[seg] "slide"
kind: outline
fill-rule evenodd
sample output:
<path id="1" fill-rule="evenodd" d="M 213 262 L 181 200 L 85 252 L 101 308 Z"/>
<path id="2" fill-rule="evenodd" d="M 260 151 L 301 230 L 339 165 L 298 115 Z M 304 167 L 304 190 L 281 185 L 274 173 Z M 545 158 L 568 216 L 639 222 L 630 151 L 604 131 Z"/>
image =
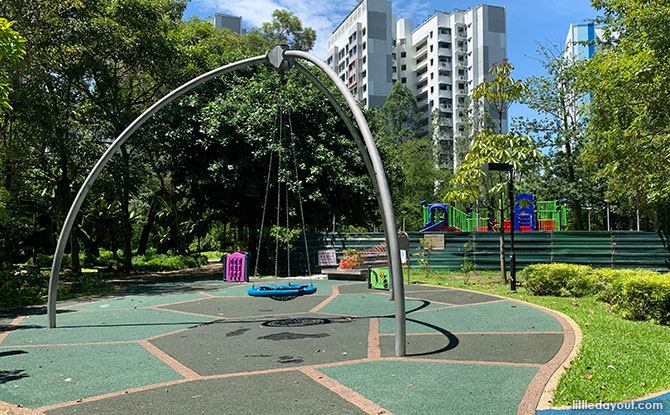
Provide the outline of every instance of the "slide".
<path id="1" fill-rule="evenodd" d="M 429 224 L 420 231 L 421 232 L 426 232 L 441 231 L 445 228 L 446 224 L 446 220 L 442 220 L 434 224 Z"/>

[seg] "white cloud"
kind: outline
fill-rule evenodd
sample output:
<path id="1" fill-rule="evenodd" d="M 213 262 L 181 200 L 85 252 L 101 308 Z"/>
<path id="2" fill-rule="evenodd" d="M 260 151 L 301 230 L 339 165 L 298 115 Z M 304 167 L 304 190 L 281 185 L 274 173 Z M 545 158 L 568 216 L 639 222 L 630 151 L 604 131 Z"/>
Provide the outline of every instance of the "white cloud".
<path id="1" fill-rule="evenodd" d="M 290 11 L 300 18 L 304 27 L 310 27 L 316 31 L 317 37 L 315 46 L 311 53 L 322 59 L 327 59 L 327 41 L 335 28 L 358 3 L 358 0 L 342 0 L 338 1 L 318 0 L 246 0 L 233 2 L 229 0 L 202 0 L 214 12 L 226 13 L 242 17 L 243 24 L 258 28 L 263 23 L 271 20 L 272 12 L 277 9 L 285 9 Z"/>

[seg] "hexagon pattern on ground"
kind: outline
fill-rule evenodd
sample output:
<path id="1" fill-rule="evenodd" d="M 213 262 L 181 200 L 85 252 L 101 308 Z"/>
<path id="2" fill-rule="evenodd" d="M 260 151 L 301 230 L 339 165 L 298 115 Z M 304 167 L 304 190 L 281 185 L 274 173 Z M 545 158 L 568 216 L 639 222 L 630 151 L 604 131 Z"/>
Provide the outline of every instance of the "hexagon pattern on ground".
<path id="1" fill-rule="evenodd" d="M 348 319 L 344 317 L 310 314 L 296 316 L 261 319 L 226 321 L 219 321 L 186 331 L 152 340 L 151 342 L 202 376 L 211 375 L 319 364 L 367 358 L 369 319 Z M 317 320 L 328 320 L 328 324 L 313 325 L 298 327 L 275 327 L 264 324 L 270 321 L 284 321 L 301 318 L 311 318 Z"/>
<path id="2" fill-rule="evenodd" d="M 0 372 L 0 399 L 35 407 L 170 381 L 177 383 L 51 410 L 51 414 L 73 413 L 94 414 L 115 413 L 277 413 L 296 414 L 329 413 L 362 413 L 361 409 L 294 369 L 304 366 L 328 364 L 319 370 L 394 413 L 449 413 L 515 413 L 523 393 L 541 364 L 549 360 L 562 345 L 562 327 L 554 317 L 533 307 L 483 294 L 441 287 L 407 286 L 407 314 L 407 353 L 417 361 L 375 360 L 376 352 L 389 357 L 394 356 L 395 303 L 389 301 L 388 292 L 367 289 L 365 282 L 315 280 L 319 293 L 284 302 L 246 296 L 249 285 L 218 282 L 170 283 L 131 286 L 123 299 L 103 298 L 94 303 L 72 302 L 60 305 L 57 329 L 46 329 L 46 315 L 27 315 L 0 345 L 3 368 Z M 32 347 L 28 345 L 97 342 L 136 341 L 165 333 L 151 341 L 155 354 L 168 362 L 173 358 L 195 373 L 213 378 L 181 381 L 182 376 L 155 357 L 137 343 Z M 301 322 L 300 318 L 329 319 L 326 325 L 273 324 Z M 440 359 L 493 362 L 482 365 L 441 363 Z M 252 370 L 281 372 L 247 375 Z M 335 284 L 341 295 L 329 298 Z M 326 301 L 316 314 L 309 311 Z M 373 320 L 365 317 L 378 315 L 389 316 Z M 376 320 L 381 336 L 375 336 Z M 16 369 L 4 370 L 5 363 Z M 186 313 L 212 315 L 210 318 Z M 367 316 L 350 318 L 341 315 Z"/>
<path id="3" fill-rule="evenodd" d="M 374 361 L 343 366 L 329 367 L 317 369 L 322 373 L 353 389 L 394 414 L 516 414 L 527 385 L 537 373 L 538 368 L 492 365 L 477 365 L 398 361 Z"/>
<path id="4" fill-rule="evenodd" d="M 58 314 L 57 328 L 47 330 L 47 322 L 46 315 L 38 315 L 25 317 L 16 329 L 12 330 L 4 341 L 0 345 L 63 344 L 138 340 L 190 327 L 213 320 L 212 318 L 187 315 L 172 312 L 149 309 L 137 309 L 135 310 L 111 310 L 91 312 L 75 311 Z"/>
<path id="5" fill-rule="evenodd" d="M 2 375 L 3 380 L 0 384 L 0 400 L 31 407 L 38 407 L 95 396 L 156 383 L 182 379 L 180 375 L 138 344 L 134 343 L 124 344 L 37 347 L 8 349 L 1 350 L 3 368 L 16 368 L 10 381 L 7 374 Z"/>
<path id="6" fill-rule="evenodd" d="M 461 306 L 413 314 L 407 317 L 407 333 L 422 333 L 439 332 L 438 328 L 452 332 L 490 332 L 563 331 L 560 323 L 551 315 L 533 307 L 511 301 L 506 300 L 497 302 Z M 394 333 L 394 323 L 392 319 L 380 319 L 380 333 Z"/>
<path id="7" fill-rule="evenodd" d="M 51 410 L 46 413 L 56 415 L 78 413 L 84 413 L 100 415 L 137 414 L 147 415 L 184 414 L 266 414 L 291 415 L 336 414 L 340 415 L 365 414 L 360 409 L 296 370 L 282 373 L 194 381 L 186 383 L 172 385 L 168 388 L 160 388 L 118 396 L 100 401 L 86 402 L 70 407 Z"/>

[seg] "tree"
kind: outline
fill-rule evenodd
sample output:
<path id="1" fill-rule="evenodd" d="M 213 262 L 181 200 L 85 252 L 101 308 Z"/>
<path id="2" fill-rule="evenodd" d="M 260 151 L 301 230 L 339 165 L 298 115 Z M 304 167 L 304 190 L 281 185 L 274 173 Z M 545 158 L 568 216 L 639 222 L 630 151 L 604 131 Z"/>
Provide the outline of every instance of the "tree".
<path id="1" fill-rule="evenodd" d="M 316 33 L 311 27 L 304 28 L 300 19 L 291 12 L 287 10 L 278 9 L 272 12 L 272 21 L 263 23 L 261 30 L 262 35 L 275 44 L 287 44 L 291 49 L 298 50 L 308 51 L 313 48 L 316 38 Z"/>
<path id="2" fill-rule="evenodd" d="M 422 114 L 418 107 L 414 94 L 405 86 L 399 82 L 395 82 L 393 87 L 382 108 L 385 124 L 385 139 L 398 143 L 411 139 L 421 135 L 421 124 Z"/>
<path id="3" fill-rule="evenodd" d="M 666 1 L 634 0 L 593 0 L 592 6 L 604 14 L 598 21 L 603 27 L 604 38 L 599 51 L 587 62 L 580 76 L 584 90 L 593 94 L 593 102 L 589 109 L 589 122 L 587 130 L 588 144 L 585 149 L 584 160 L 597 171 L 597 178 L 605 183 L 607 198 L 631 209 L 665 211 L 665 227 L 670 229 L 670 218 L 667 217 L 670 203 L 670 161 L 668 150 L 670 146 L 670 96 L 666 86 L 670 84 L 670 32 L 667 27 L 670 4 Z"/>
<path id="4" fill-rule="evenodd" d="M 9 103 L 10 85 L 10 79 L 7 70 L 12 67 L 17 65 L 23 57 L 25 53 L 25 46 L 24 48 L 25 39 L 16 32 L 11 27 L 13 23 L 4 18 L 0 18 L 0 112 L 13 109 Z"/>
<path id="5" fill-rule="evenodd" d="M 500 255 L 501 277 L 506 281 L 504 250 L 504 229 L 503 225 L 504 213 L 502 200 L 504 199 L 505 180 L 492 174 L 487 177 L 481 170 L 483 162 L 511 163 L 519 179 L 529 172 L 539 168 L 543 158 L 533 138 L 513 131 L 503 135 L 503 116 L 512 103 L 521 99 L 524 89 L 520 81 L 514 81 L 510 76 L 513 66 L 505 60 L 502 65 L 494 64 L 489 72 L 493 77 L 493 81 L 480 84 L 473 92 L 473 99 L 484 99 L 497 112 L 499 133 L 486 129 L 481 130 L 475 137 L 463 162 L 457 169 L 451 183 L 453 187 L 444 197 L 444 201 L 461 202 L 476 202 L 483 187 L 488 195 L 488 206 L 492 208 L 497 205 L 500 219 L 499 227 L 500 235 Z M 501 204 L 496 204 L 495 195 L 500 195 Z"/>
<path id="6" fill-rule="evenodd" d="M 567 198 L 575 220 L 574 225 L 576 229 L 585 229 L 582 206 L 595 203 L 603 199 L 598 193 L 598 187 L 594 181 L 592 172 L 585 168 L 581 160 L 585 139 L 584 135 L 586 115 L 582 102 L 583 94 L 579 93 L 578 76 L 580 62 L 573 58 L 566 57 L 561 49 L 553 45 L 546 46 L 540 45 L 538 51 L 540 55 L 539 59 L 546 71 L 546 75 L 528 78 L 526 82 L 527 92 L 522 102 L 542 116 L 542 118 L 521 121 L 520 127 L 541 136 L 548 148 L 551 161 L 545 170 L 543 175 L 538 178 L 540 182 L 537 186 L 538 194 L 553 198 Z"/>

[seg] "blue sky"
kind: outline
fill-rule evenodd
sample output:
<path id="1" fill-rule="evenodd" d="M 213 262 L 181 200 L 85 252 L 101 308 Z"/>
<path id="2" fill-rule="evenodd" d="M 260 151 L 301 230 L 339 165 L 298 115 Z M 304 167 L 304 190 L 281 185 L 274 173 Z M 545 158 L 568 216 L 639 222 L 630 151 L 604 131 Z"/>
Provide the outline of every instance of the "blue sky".
<path id="1" fill-rule="evenodd" d="M 398 18 L 404 17 L 412 19 L 416 27 L 438 11 L 450 12 L 456 8 L 467 9 L 482 3 L 507 7 L 507 47 L 509 60 L 515 66 L 514 77 L 524 79 L 529 76 L 542 74 L 543 70 L 537 59 L 537 42 L 545 43 L 549 42 L 562 45 L 565 41 L 570 23 L 581 23 L 596 17 L 598 13 L 592 8 L 589 0 L 540 0 L 484 1 L 456 0 L 452 1 L 438 0 L 392 0 L 392 8 Z M 250 28 L 271 20 L 272 11 L 279 8 L 290 10 L 299 17 L 305 26 L 311 27 L 317 31 L 317 42 L 312 53 L 325 60 L 327 51 L 326 43 L 333 30 L 360 0 L 237 0 L 191 0 L 186 9 L 185 17 L 196 16 L 203 18 L 211 17 L 217 12 L 225 13 L 242 17 L 243 27 Z M 532 116 L 531 112 L 516 103 L 510 110 L 510 116 Z"/>

